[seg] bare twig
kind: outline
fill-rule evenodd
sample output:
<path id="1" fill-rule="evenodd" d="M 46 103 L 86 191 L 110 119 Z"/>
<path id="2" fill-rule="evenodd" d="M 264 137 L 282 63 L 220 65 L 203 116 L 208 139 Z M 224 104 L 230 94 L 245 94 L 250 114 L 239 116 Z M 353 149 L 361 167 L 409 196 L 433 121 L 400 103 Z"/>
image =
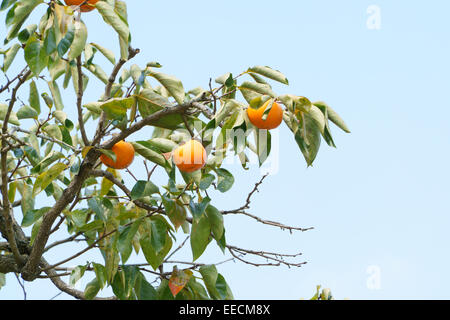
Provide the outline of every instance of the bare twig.
<path id="1" fill-rule="evenodd" d="M 300 267 L 307 262 L 302 262 L 298 263 L 285 261 L 284 258 L 295 258 L 303 254 L 302 253 L 292 254 L 286 254 L 270 252 L 262 251 L 257 251 L 245 249 L 230 245 L 226 245 L 226 246 L 233 257 L 247 264 L 258 266 L 277 266 L 284 265 L 290 267 Z M 244 255 L 249 255 L 265 259 L 267 261 L 274 261 L 272 262 L 260 263 L 247 260 L 237 255 L 239 254 Z"/>
<path id="2" fill-rule="evenodd" d="M 190 237 L 191 236 L 187 236 L 183 242 L 171 253 L 167 256 L 163 262 L 164 263 L 166 263 L 170 258 L 171 257 L 184 246 L 187 241 Z"/>

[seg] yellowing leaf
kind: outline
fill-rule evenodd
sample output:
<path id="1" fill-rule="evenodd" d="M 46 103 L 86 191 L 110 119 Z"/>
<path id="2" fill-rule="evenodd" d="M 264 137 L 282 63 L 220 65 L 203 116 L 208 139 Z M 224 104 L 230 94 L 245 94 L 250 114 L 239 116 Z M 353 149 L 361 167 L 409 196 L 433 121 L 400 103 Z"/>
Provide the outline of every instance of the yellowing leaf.
<path id="1" fill-rule="evenodd" d="M 56 164 L 52 166 L 49 170 L 45 171 L 37 177 L 37 178 L 33 187 L 33 196 L 37 195 L 37 194 L 43 190 L 63 172 L 67 167 L 64 163 L 56 163 Z"/>
<path id="2" fill-rule="evenodd" d="M 193 273 L 190 269 L 184 270 L 178 270 L 176 266 L 174 266 L 172 274 L 170 279 L 168 285 L 174 297 L 183 289 L 188 282 Z"/>
<path id="3" fill-rule="evenodd" d="M 82 157 L 85 158 L 87 154 L 93 147 L 91 146 L 87 146 L 83 148 L 82 151 Z"/>

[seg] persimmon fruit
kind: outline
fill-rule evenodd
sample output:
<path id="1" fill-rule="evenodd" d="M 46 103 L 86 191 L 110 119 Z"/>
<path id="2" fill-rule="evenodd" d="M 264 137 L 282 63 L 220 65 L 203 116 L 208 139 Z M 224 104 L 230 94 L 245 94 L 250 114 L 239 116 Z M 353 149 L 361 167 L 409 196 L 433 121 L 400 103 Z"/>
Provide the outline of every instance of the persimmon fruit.
<path id="1" fill-rule="evenodd" d="M 173 161 L 180 171 L 189 173 L 201 169 L 205 165 L 207 157 L 206 151 L 202 144 L 198 141 L 192 139 L 186 143 L 176 148 L 173 152 Z"/>
<path id="2" fill-rule="evenodd" d="M 100 0 L 88 0 L 87 3 L 86 0 L 64 0 L 67 6 L 78 6 L 82 4 L 84 2 L 86 2 L 86 3 L 81 6 L 80 8 L 81 12 L 87 12 L 91 11 L 95 9 L 95 4 Z"/>
<path id="3" fill-rule="evenodd" d="M 277 127 L 281 124 L 283 117 L 283 110 L 281 106 L 277 102 L 273 102 L 272 107 L 267 116 L 267 118 L 263 121 L 262 117 L 271 100 L 268 100 L 260 107 L 256 109 L 249 107 L 247 110 L 247 114 L 250 121 L 253 125 L 260 129 L 273 129 Z"/>
<path id="4" fill-rule="evenodd" d="M 132 144 L 124 141 L 120 141 L 114 145 L 111 150 L 115 153 L 116 157 L 116 161 L 115 161 L 103 153 L 100 157 L 101 162 L 107 166 L 114 169 L 124 169 L 128 167 L 132 163 L 134 159 L 135 152 L 134 148 Z"/>

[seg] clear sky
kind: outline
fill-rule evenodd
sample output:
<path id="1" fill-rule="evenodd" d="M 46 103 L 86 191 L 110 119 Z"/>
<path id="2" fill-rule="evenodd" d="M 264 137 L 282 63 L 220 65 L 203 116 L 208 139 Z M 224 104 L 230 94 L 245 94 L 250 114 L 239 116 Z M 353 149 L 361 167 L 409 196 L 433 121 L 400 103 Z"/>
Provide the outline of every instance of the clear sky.
<path id="1" fill-rule="evenodd" d="M 247 248 L 290 253 L 301 251 L 307 264 L 299 269 L 275 268 L 257 268 L 239 263 L 228 263 L 218 267 L 231 287 L 236 299 L 289 299 L 310 298 L 318 284 L 331 288 L 337 298 L 364 299 L 448 299 L 450 257 L 448 253 L 450 216 L 449 192 L 450 82 L 450 24 L 448 17 L 449 1 L 364 0 L 276 1 L 157 1 L 129 0 L 128 7 L 134 46 L 142 50 L 134 62 L 143 66 L 148 61 L 159 61 L 164 67 L 163 72 L 175 75 L 183 81 L 185 88 L 207 87 L 209 80 L 230 71 L 236 74 L 253 65 L 267 65 L 280 70 L 289 78 L 290 86 L 278 90 L 308 97 L 312 100 L 324 100 L 344 118 L 353 133 L 347 135 L 332 127 L 337 149 L 330 149 L 324 142 L 313 168 L 308 169 L 293 138 L 286 126 L 279 129 L 279 167 L 276 173 L 268 177 L 253 200 L 250 212 L 263 218 L 302 227 L 316 227 L 312 231 L 291 234 L 255 222 L 245 217 L 226 217 L 227 242 Z M 260 170 L 254 166 L 246 173 L 237 164 L 228 166 L 237 179 L 234 187 L 228 194 L 215 194 L 213 204 L 222 209 L 231 209 L 242 205 L 253 184 L 260 178 Z M 118 51 L 115 37 L 96 12 L 83 16 L 89 30 L 89 40 Z M 26 283 L 28 298 L 50 298 L 59 291 L 43 280 L 32 284 Z M 0 299 L 23 298 L 22 291 L 13 275 L 7 275 L 8 287 L 0 291 Z M 213 243 L 199 261 L 210 262 L 225 259 Z M 371 5 L 380 12 L 380 29 L 367 28 L 374 11 L 366 12 Z M 55 263 L 72 252 L 66 247 L 47 257 Z M 96 101 L 102 88 L 90 88 L 84 101 Z M 77 261 L 82 264 L 99 256 L 86 254 Z M 75 106 L 73 89 L 63 96 Z M 132 257 L 131 262 L 143 262 L 143 258 Z M 135 173 L 143 169 L 139 164 L 134 164 Z M 107 71 L 111 69 L 107 62 L 101 62 Z"/>

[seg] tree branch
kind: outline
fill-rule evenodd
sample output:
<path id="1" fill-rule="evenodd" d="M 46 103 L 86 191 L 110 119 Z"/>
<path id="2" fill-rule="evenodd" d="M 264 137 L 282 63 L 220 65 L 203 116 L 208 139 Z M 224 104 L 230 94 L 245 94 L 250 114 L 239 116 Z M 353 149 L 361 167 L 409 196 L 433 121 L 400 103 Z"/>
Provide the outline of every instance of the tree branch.
<path id="1" fill-rule="evenodd" d="M 77 103 L 78 119 L 82 140 L 85 146 L 91 145 L 87 137 L 84 124 L 82 107 L 83 89 L 83 79 L 82 66 L 81 55 L 77 57 L 77 62 L 78 82 Z"/>
<path id="2" fill-rule="evenodd" d="M 21 267 L 24 262 L 17 245 L 16 238 L 13 226 L 11 205 L 9 201 L 8 190 L 8 174 L 7 161 L 8 149 L 5 149 L 5 145 L 7 144 L 8 124 L 12 110 L 17 99 L 17 92 L 32 72 L 29 70 L 25 72 L 25 68 L 18 77 L 19 81 L 18 82 L 12 91 L 10 102 L 3 121 L 2 134 L 1 140 L 2 146 L 0 163 L 1 169 L 1 177 L 2 185 L 1 183 L 2 202 L 3 208 L 2 212 L 3 214 L 7 237 L 9 244 L 17 265 Z"/>
<path id="3" fill-rule="evenodd" d="M 125 63 L 135 57 L 140 51 L 139 49 L 134 49 L 129 46 L 129 51 L 128 60 L 120 59 L 113 69 L 111 74 L 108 80 L 108 82 L 105 88 L 104 99 L 102 100 L 106 101 L 111 98 L 111 90 L 118 73 Z M 93 139 L 92 144 L 94 146 L 98 144 L 103 136 L 105 128 L 104 127 L 106 120 L 106 113 L 102 111 L 98 124 L 95 135 Z"/>
<path id="4" fill-rule="evenodd" d="M 246 249 L 241 248 L 230 245 L 226 245 L 226 246 L 233 257 L 247 264 L 259 267 L 260 266 L 280 266 L 281 264 L 285 265 L 289 267 L 300 267 L 307 263 L 305 262 L 295 263 L 284 260 L 284 258 L 295 258 L 303 254 L 302 253 L 292 254 L 285 254 L 277 253 L 262 251 L 257 251 Z M 250 261 L 240 257 L 244 256 L 246 255 L 250 255 L 265 259 L 267 261 L 272 261 L 274 262 L 259 263 Z"/>
<path id="5" fill-rule="evenodd" d="M 45 269 L 46 269 L 46 273 L 49 277 L 49 278 L 56 287 L 60 290 L 78 299 L 85 300 L 86 298 L 84 294 L 84 292 L 79 291 L 71 287 L 61 280 L 60 276 L 55 271 L 51 269 L 47 269 L 49 266 L 47 262 L 46 261 L 42 261 L 41 263 L 41 267 Z M 96 300 L 117 300 L 117 297 L 99 298 L 97 297 L 93 299 Z"/>

